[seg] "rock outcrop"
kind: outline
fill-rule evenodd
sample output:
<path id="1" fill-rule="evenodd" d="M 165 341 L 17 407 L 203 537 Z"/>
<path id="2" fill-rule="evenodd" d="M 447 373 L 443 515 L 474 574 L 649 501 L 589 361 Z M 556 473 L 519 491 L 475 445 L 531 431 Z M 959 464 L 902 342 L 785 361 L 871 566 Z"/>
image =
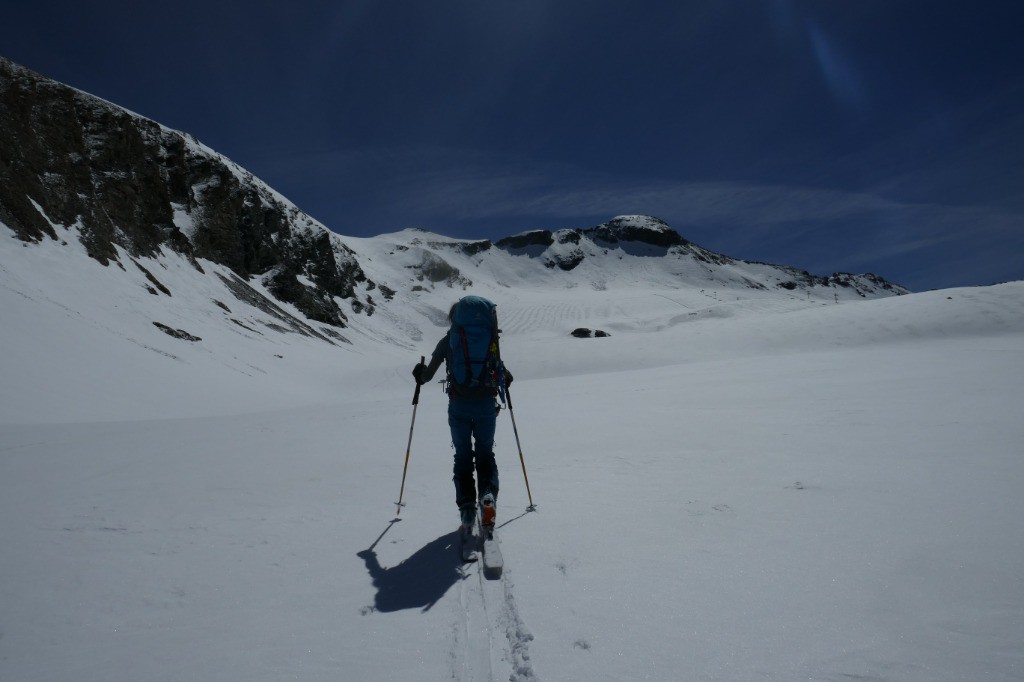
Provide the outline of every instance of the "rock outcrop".
<path id="1" fill-rule="evenodd" d="M 242 278 L 265 277 L 269 290 L 313 320 L 342 327 L 347 319 L 334 298 L 355 299 L 355 285 L 367 279 L 353 253 L 343 242 L 252 175 L 188 135 L 167 128 L 100 99 L 45 78 L 0 57 L 0 217 L 24 241 L 59 238 L 55 226 L 74 226 L 89 255 L 105 265 L 121 262 L 118 247 L 132 256 L 154 256 L 167 247 L 192 258 L 198 269 L 197 257 L 226 265 Z"/>

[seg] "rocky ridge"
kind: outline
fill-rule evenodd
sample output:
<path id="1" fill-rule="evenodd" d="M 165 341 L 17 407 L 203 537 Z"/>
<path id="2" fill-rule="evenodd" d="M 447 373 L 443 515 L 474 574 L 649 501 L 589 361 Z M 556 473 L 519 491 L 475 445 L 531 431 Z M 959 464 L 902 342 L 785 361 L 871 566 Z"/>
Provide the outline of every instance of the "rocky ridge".
<path id="1" fill-rule="evenodd" d="M 311 320 L 344 327 L 347 318 L 335 299 L 356 299 L 356 285 L 367 279 L 353 253 L 327 230 L 251 174 L 192 138 L 100 99 L 55 82 L 0 57 L 0 182 L 0 220 L 22 240 L 59 239 L 55 226 L 75 226 L 88 254 L 104 265 L 121 264 L 117 246 L 135 257 L 153 257 L 168 248 L 190 258 L 200 271 L 199 258 L 226 265 L 244 279 L 259 276 L 278 299 L 294 305 Z"/>

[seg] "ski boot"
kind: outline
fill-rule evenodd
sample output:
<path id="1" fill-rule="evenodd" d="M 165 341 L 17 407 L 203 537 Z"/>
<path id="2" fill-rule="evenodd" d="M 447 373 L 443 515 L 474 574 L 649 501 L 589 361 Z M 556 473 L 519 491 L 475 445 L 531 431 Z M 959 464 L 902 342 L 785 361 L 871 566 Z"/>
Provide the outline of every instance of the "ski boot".
<path id="1" fill-rule="evenodd" d="M 471 532 L 475 524 L 476 518 L 476 509 L 475 505 L 471 505 L 460 508 L 461 527 L 464 532 Z"/>
<path id="2" fill-rule="evenodd" d="M 477 560 L 478 538 L 474 527 L 476 523 L 476 509 L 475 505 L 468 505 L 460 509 L 460 513 L 461 523 L 459 531 L 460 549 L 461 557 L 464 562 L 472 562 Z"/>
<path id="3" fill-rule="evenodd" d="M 481 505 L 482 509 L 481 518 L 481 525 L 485 527 L 493 528 L 495 523 L 496 509 L 496 504 L 494 495 L 488 491 L 481 499 Z"/>

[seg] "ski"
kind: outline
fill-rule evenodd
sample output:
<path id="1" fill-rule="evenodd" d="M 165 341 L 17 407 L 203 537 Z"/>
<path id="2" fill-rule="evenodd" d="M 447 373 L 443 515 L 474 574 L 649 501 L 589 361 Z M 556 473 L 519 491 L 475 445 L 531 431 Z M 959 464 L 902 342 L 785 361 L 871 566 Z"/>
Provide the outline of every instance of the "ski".
<path id="1" fill-rule="evenodd" d="M 495 530 L 493 525 L 480 526 L 480 535 L 482 551 L 484 577 L 488 579 L 499 579 L 503 571 L 503 559 Z"/>

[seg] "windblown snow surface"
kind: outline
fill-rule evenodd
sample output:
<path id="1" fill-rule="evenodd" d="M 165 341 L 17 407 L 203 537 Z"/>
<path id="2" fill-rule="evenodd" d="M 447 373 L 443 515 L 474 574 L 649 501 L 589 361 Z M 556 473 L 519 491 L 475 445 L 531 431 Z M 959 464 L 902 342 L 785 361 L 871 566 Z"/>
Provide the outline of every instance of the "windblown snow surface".
<path id="1" fill-rule="evenodd" d="M 865 301 L 768 293 L 716 284 L 674 287 L 605 273 L 572 286 L 472 271 L 473 288 L 399 293 L 387 310 L 354 319 L 346 344 L 275 332 L 260 312 L 233 298 L 208 262 L 204 278 L 176 255 L 138 261 L 173 294 L 146 291 L 146 275 L 123 253 L 125 268 L 101 267 L 70 242 L 23 245 L 0 228 L 0 679 L 13 681 L 205 680 L 1019 680 L 1024 678 L 1024 493 L 1024 283 L 941 291 Z M 444 310 L 463 293 L 479 293 L 498 303 L 521 449 L 536 511 L 531 512 L 509 413 L 499 416 L 497 450 L 502 479 L 498 531 L 507 567 L 501 580 L 484 580 L 477 565 L 459 563 L 445 399 L 437 385 L 426 386 L 416 412 L 402 514 L 394 513 L 413 414 L 411 368 L 441 337 Z M 610 338 L 574 339 L 567 333 L 577 326 L 606 329 Z M 356 245 L 362 254 L 391 248 L 380 240 Z M 173 338 L 153 321 L 201 339 Z"/>

